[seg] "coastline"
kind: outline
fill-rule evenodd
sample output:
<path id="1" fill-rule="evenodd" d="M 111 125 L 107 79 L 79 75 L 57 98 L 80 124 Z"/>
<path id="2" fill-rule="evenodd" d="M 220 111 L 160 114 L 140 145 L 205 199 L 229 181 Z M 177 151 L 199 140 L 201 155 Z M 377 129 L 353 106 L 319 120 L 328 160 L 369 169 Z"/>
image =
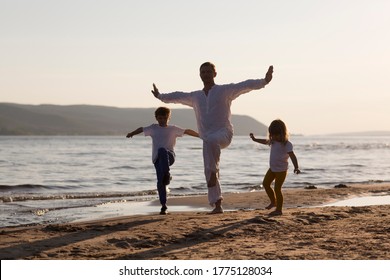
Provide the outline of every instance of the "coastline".
<path id="1" fill-rule="evenodd" d="M 193 211 L 171 211 L 169 215 L 161 216 L 157 212 L 150 214 L 126 216 L 54 225 L 42 225 L 0 228 L 0 259 L 24 259 L 47 260 L 51 259 L 72 260 L 88 260 L 92 259 L 115 260 L 127 259 L 152 260 L 249 259 L 262 259 L 273 260 L 288 259 L 311 260 L 386 260 L 390 259 L 390 205 L 379 205 L 354 207 L 346 206 L 335 206 L 327 207 L 323 205 L 353 197 L 379 195 L 390 195 L 390 184 L 368 184 L 366 185 L 350 185 L 346 188 L 316 189 L 284 189 L 284 215 L 276 217 L 268 216 L 269 210 L 263 210 L 269 201 L 264 191 L 259 191 L 248 193 L 230 193 L 224 195 L 224 207 L 226 211 L 223 215 L 210 215 L 205 210 L 207 196 L 175 197 L 169 199 L 168 207 L 192 207 Z M 158 204 L 150 203 L 158 210 Z"/>

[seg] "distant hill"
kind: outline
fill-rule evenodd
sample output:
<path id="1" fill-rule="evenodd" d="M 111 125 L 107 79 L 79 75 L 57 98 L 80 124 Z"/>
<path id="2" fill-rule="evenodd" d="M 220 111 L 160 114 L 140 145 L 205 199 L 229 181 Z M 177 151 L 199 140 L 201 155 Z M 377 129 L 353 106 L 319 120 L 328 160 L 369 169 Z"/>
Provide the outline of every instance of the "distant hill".
<path id="1" fill-rule="evenodd" d="M 141 126 L 146 126 L 155 122 L 154 115 L 155 108 L 122 108 L 102 106 L 82 105 L 71 105 L 67 106 L 53 105 L 26 105 L 10 103 L 0 103 L 0 135 L 123 135 Z M 267 133 L 267 126 L 248 116 L 242 115 L 232 115 L 232 122 L 234 126 L 235 135 L 247 135 L 251 132 L 265 136 Z M 192 109 L 172 109 L 171 123 L 179 126 L 185 128 L 197 129 L 194 113 Z"/>

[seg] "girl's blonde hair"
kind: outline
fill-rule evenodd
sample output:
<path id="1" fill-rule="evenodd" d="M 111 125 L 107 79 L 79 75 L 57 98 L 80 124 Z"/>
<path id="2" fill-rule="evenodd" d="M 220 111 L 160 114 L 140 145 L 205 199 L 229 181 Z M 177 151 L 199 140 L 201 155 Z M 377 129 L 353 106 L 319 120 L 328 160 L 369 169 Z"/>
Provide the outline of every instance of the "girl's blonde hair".
<path id="1" fill-rule="evenodd" d="M 272 121 L 268 129 L 269 135 L 269 139 L 271 143 L 277 137 L 278 137 L 277 141 L 279 141 L 285 144 L 287 143 L 289 135 L 285 124 L 282 120 L 278 119 L 273 121 Z"/>

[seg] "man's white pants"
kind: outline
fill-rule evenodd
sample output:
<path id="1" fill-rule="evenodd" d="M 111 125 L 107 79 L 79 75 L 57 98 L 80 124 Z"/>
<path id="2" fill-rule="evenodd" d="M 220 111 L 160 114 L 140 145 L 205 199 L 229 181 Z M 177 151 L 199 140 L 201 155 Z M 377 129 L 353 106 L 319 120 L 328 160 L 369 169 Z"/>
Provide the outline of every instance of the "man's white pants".
<path id="1" fill-rule="evenodd" d="M 219 179 L 219 166 L 221 151 L 221 149 L 225 148 L 229 146 L 232 140 L 233 133 L 226 129 L 222 129 L 210 134 L 203 138 L 203 151 L 204 169 L 207 185 L 210 180 L 213 173 L 216 174 L 216 182 L 215 186 L 208 187 L 208 199 L 211 206 L 214 206 L 217 201 L 222 199 L 222 195 L 221 190 Z"/>

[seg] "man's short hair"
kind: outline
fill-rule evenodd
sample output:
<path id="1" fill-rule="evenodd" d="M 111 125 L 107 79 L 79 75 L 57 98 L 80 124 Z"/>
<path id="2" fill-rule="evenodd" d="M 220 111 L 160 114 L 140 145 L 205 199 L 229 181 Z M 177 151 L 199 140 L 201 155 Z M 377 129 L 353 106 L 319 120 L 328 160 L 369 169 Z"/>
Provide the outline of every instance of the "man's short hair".
<path id="1" fill-rule="evenodd" d="M 205 66 L 211 66 L 213 69 L 215 73 L 216 71 L 216 67 L 213 63 L 209 62 L 204 62 L 200 67 L 200 69 Z"/>

